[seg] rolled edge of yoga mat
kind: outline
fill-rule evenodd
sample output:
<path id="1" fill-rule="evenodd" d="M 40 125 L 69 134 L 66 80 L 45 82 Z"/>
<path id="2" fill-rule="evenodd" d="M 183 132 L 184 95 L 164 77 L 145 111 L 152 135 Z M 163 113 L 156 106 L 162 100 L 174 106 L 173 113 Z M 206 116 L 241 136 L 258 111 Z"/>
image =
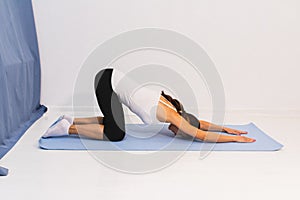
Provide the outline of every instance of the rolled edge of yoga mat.
<path id="1" fill-rule="evenodd" d="M 8 169 L 0 166 L 0 176 L 7 176 L 8 174 Z"/>

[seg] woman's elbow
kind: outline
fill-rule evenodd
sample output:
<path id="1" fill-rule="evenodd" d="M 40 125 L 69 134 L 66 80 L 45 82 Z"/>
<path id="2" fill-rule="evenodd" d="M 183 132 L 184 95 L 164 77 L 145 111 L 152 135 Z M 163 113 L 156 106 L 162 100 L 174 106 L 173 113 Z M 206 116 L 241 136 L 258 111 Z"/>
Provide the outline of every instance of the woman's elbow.
<path id="1" fill-rule="evenodd" d="M 196 136 L 195 137 L 200 140 L 203 141 L 205 140 L 207 133 L 207 132 L 201 130 L 197 130 Z"/>

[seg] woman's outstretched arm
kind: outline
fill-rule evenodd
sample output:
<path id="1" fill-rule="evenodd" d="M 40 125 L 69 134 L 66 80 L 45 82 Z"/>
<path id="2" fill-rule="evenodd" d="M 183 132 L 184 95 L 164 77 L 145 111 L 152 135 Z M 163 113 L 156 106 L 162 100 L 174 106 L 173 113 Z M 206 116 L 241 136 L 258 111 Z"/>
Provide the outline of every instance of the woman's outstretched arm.
<path id="1" fill-rule="evenodd" d="M 204 131 L 199 129 L 195 127 L 190 125 L 187 121 L 178 114 L 177 117 L 175 114 L 171 120 L 170 123 L 174 124 L 177 127 L 182 131 L 196 138 L 206 142 L 254 142 L 255 140 L 256 139 L 249 138 L 242 136 L 237 136 L 225 135 L 212 132 L 208 131 Z"/>
<path id="2" fill-rule="evenodd" d="M 243 134 L 247 134 L 247 131 L 245 131 L 233 129 L 226 127 L 217 125 L 203 120 L 199 120 L 200 124 L 200 129 L 206 131 L 216 131 L 225 132 L 230 134 L 234 134 L 238 135 Z"/>
<path id="3" fill-rule="evenodd" d="M 157 109 L 156 115 L 158 120 L 162 122 L 166 122 L 172 124 L 185 133 L 190 135 L 196 138 L 206 142 L 253 142 L 256 140 L 242 136 L 238 136 L 224 135 L 212 132 L 206 131 L 201 130 L 191 125 L 182 117 L 175 111 L 170 108 L 167 106 L 161 103 L 159 103 Z"/>

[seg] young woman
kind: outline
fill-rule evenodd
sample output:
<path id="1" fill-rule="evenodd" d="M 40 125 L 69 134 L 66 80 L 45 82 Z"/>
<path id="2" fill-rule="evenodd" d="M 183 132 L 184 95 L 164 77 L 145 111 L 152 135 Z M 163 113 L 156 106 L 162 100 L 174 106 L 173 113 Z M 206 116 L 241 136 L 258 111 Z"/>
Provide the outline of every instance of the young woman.
<path id="1" fill-rule="evenodd" d="M 124 114 L 122 104 L 126 105 L 131 111 L 140 117 L 145 124 L 151 124 L 161 122 L 170 123 L 169 128 L 175 135 L 180 134 L 187 137 L 193 137 L 206 142 L 255 142 L 255 139 L 250 138 L 240 135 L 248 132 L 233 129 L 216 125 L 202 120 L 198 120 L 195 116 L 185 111 L 182 104 L 177 100 L 166 94 L 162 91 L 156 91 L 144 88 L 139 89 L 131 96 L 131 89 L 136 87 L 137 83 L 131 80 L 118 70 L 109 68 L 99 71 L 95 78 L 95 92 L 99 106 L 104 116 L 102 117 L 78 118 L 73 119 L 71 116 L 62 116 L 59 121 L 50 127 L 43 137 L 49 137 L 66 135 L 71 134 L 77 134 L 94 139 L 114 141 L 121 141 L 125 135 L 125 127 Z M 212 132 L 213 131 L 223 131 L 231 135 L 225 135 Z M 122 80 L 118 86 L 117 83 Z"/>

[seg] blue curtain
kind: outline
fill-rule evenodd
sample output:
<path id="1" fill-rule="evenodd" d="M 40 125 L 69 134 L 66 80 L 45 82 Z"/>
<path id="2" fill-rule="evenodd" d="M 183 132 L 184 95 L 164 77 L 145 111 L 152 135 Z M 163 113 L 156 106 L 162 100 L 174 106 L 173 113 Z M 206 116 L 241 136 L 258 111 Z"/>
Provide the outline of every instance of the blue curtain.
<path id="1" fill-rule="evenodd" d="M 40 64 L 37 40 L 31 0 L 0 0 L 0 159 L 7 153 L 25 132 L 36 120 L 40 118 L 47 109 L 45 106 L 40 105 Z M 0 167 L 0 175 L 7 175 L 7 169 Z"/>

